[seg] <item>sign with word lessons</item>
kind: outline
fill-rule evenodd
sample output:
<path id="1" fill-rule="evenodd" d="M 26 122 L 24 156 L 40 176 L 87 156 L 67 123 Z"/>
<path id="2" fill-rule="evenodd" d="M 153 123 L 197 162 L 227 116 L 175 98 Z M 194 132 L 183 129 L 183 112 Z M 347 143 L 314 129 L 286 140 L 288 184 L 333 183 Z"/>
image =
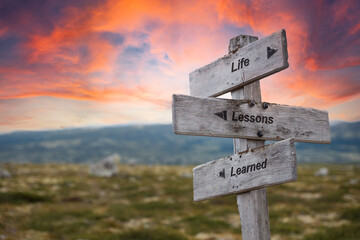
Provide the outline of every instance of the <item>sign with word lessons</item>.
<path id="1" fill-rule="evenodd" d="M 256 41 L 237 50 L 234 54 L 227 55 L 220 59 L 190 73 L 190 95 L 201 97 L 214 97 L 236 89 L 255 81 L 282 70 L 289 66 L 288 59 L 286 35 L 285 30 L 282 30 L 262 39 Z"/>
<path id="2" fill-rule="evenodd" d="M 194 201 L 200 201 L 226 195 L 243 192 L 297 180 L 297 167 L 294 143 L 293 139 L 288 139 L 261 147 L 252 149 L 229 156 L 197 166 L 193 170 Z"/>
<path id="3" fill-rule="evenodd" d="M 297 107 L 271 103 L 256 103 L 252 101 L 244 100 L 237 100 L 213 98 L 201 98 L 182 95 L 173 95 L 173 131 L 177 134 L 219 137 L 238 138 L 265 140 L 280 140 L 292 138 L 296 141 L 302 142 L 323 143 L 330 143 L 331 140 L 328 113 L 327 112 L 311 108 Z"/>

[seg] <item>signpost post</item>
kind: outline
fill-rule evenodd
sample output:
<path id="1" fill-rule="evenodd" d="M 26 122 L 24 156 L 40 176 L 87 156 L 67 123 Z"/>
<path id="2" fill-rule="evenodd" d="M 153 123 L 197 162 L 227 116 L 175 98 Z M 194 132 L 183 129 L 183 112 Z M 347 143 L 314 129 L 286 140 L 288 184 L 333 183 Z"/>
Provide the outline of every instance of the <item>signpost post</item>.
<path id="1" fill-rule="evenodd" d="M 237 194 L 237 203 L 241 221 L 242 239 L 247 240 L 257 239 L 262 240 L 271 240 L 270 227 L 270 223 L 268 209 L 267 195 L 266 188 L 262 188 L 240 194 Z M 255 82 L 233 91 L 231 93 L 232 98 L 240 100 L 245 99 L 255 102 L 261 102 L 261 98 L 260 81 L 255 81 Z M 263 146 L 265 141 L 261 140 L 256 140 L 238 139 L 234 138 L 233 142 L 234 148 L 234 153 L 249 150 L 247 149 Z M 246 36 L 240 36 L 240 39 L 246 40 L 241 42 L 234 41 L 230 41 L 229 49 L 232 48 L 240 48 L 251 43 L 245 39 L 253 39 Z M 287 49 L 285 49 L 286 54 L 283 55 L 287 62 Z M 286 35 L 284 41 L 286 44 Z"/>
<path id="2" fill-rule="evenodd" d="M 295 107 L 270 103 L 261 103 L 260 79 L 282 70 L 288 67 L 287 43 L 285 30 L 280 31 L 260 40 L 256 37 L 243 35 L 230 39 L 229 54 L 208 65 L 190 73 L 190 92 L 192 96 L 178 95 L 173 95 L 173 131 L 178 134 L 234 138 L 234 155 L 206 163 L 194 168 L 193 172 L 194 180 L 194 200 L 198 201 L 231 194 L 237 194 L 237 202 L 241 220 L 242 230 L 242 240 L 256 239 L 267 240 L 271 238 L 266 189 L 265 187 L 297 180 L 296 158 L 294 141 L 321 143 L 330 143 L 330 132 L 328 116 L 327 112 L 309 108 Z M 211 98 L 230 91 L 233 100 Z M 276 143 L 264 146 L 265 140 L 283 140 Z"/>

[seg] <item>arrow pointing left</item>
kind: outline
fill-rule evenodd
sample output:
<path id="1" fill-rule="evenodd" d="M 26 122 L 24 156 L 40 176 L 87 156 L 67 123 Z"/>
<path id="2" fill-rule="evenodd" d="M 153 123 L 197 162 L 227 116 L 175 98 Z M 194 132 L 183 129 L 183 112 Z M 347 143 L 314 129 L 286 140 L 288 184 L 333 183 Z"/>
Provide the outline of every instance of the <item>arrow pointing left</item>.
<path id="1" fill-rule="evenodd" d="M 217 116 L 225 120 L 226 122 L 227 118 L 227 112 L 225 109 L 224 111 L 216 113 L 214 114 Z"/>

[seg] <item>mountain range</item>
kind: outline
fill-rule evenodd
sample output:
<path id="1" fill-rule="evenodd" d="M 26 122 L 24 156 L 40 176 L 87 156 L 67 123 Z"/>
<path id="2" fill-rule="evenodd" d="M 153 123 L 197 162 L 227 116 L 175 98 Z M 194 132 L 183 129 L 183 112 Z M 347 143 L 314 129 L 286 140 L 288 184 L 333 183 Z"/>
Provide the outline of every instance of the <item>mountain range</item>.
<path id="1" fill-rule="evenodd" d="M 207 137 L 174 135 L 171 125 L 152 125 L 132 126 L 127 126 L 116 126 L 97 128 L 82 128 L 47 131 L 24 131 L 0 135 L 0 162 L 21 162 L 44 163 L 54 162 L 75 163 L 88 163 L 96 161 L 115 153 L 121 155 L 121 162 L 131 164 L 160 164 L 183 165 L 196 165 L 223 157 L 232 154 L 233 150 L 232 139 Z M 331 132 L 332 140 L 331 144 L 296 143 L 297 158 L 298 162 L 355 163 L 360 163 L 360 122 L 341 122 L 331 125 Z"/>

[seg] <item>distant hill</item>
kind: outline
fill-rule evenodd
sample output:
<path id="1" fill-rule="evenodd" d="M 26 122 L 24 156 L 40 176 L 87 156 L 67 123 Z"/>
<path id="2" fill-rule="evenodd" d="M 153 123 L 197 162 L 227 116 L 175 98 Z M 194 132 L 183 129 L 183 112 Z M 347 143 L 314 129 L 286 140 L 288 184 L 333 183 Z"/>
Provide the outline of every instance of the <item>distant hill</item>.
<path id="1" fill-rule="evenodd" d="M 159 164 L 199 164 L 232 154 L 232 139 L 174 135 L 171 125 L 146 125 L 144 126 L 118 126 L 98 128 L 84 128 L 50 131 L 18 132 L 0 135 L 0 162 L 31 162 L 35 163 L 54 162 L 81 163 L 92 162 L 114 153 L 120 154 L 123 163 Z M 328 145 L 319 144 L 297 143 L 296 148 L 299 162 L 320 162 L 343 163 L 360 163 L 360 122 L 350 123 L 338 123 L 331 127 L 332 139 L 332 144 Z"/>
<path id="2" fill-rule="evenodd" d="M 296 143 L 296 149 L 299 161 L 304 162 L 316 162 L 339 163 L 360 163 L 360 122 L 346 123 L 348 122 L 341 122 L 331 126 L 331 144 L 320 144 L 300 143 Z"/>

